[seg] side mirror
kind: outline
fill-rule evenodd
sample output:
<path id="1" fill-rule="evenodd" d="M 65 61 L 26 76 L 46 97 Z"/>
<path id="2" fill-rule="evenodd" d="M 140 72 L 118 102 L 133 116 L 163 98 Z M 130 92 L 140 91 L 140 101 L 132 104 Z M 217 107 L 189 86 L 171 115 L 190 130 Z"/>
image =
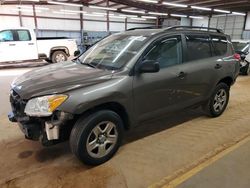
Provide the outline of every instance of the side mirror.
<path id="1" fill-rule="evenodd" d="M 74 55 L 75 57 L 80 55 L 80 50 L 76 50 L 74 53 Z"/>
<path id="2" fill-rule="evenodd" d="M 159 63 L 153 60 L 144 60 L 139 66 L 138 68 L 138 72 L 141 73 L 152 73 L 159 72 L 160 68 Z"/>

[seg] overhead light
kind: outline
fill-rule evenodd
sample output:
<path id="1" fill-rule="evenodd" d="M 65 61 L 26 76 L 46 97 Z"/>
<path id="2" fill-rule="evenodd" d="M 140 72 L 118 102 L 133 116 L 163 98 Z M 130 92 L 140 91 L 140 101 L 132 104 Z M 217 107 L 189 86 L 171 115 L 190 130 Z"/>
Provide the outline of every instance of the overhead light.
<path id="1" fill-rule="evenodd" d="M 147 19 L 143 18 L 131 18 L 129 19 L 137 20 L 141 20 L 145 21 Z"/>
<path id="2" fill-rule="evenodd" d="M 137 0 L 140 1 L 148 3 L 155 3 L 155 4 L 159 2 L 156 0 Z"/>
<path id="3" fill-rule="evenodd" d="M 196 19 L 204 19 L 204 17 L 198 16 L 189 16 L 189 18 Z"/>
<path id="4" fill-rule="evenodd" d="M 216 12 L 226 13 L 230 13 L 230 11 L 218 9 L 212 9 Z"/>
<path id="5" fill-rule="evenodd" d="M 10 9 L 13 11 L 28 12 L 33 12 L 33 9 L 22 9 L 18 8 L 20 9 Z M 39 10 L 35 10 L 35 12 L 36 12 L 38 13 L 43 11 Z"/>
<path id="6" fill-rule="evenodd" d="M 107 15 L 107 13 L 99 12 L 92 12 L 92 14 L 105 15 Z M 109 13 L 110 16 L 114 16 L 114 14 L 113 13 Z"/>
<path id="7" fill-rule="evenodd" d="M 103 15 L 97 14 L 93 14 L 85 13 L 84 16 L 88 16 L 99 17 L 103 17 Z"/>
<path id="8" fill-rule="evenodd" d="M 189 6 L 187 5 L 181 4 L 171 3 L 167 2 L 163 2 L 162 4 L 170 6 L 181 7 L 185 8 Z"/>
<path id="9" fill-rule="evenodd" d="M 78 13 L 70 12 L 66 12 L 58 11 L 54 11 L 51 13 L 58 14 L 65 14 L 72 15 L 76 15 Z"/>
<path id="10" fill-rule="evenodd" d="M 87 13 L 85 11 L 81 11 L 73 10 L 62 9 L 59 11 L 63 12 L 76 13 Z"/>
<path id="11" fill-rule="evenodd" d="M 149 19 L 157 19 L 157 17 L 149 16 L 141 16 L 142 18 Z"/>
<path id="12" fill-rule="evenodd" d="M 25 9 L 33 9 L 33 7 L 31 6 L 24 6 L 18 5 L 15 7 Z M 49 10 L 49 8 L 43 7 L 35 7 L 36 10 Z"/>
<path id="13" fill-rule="evenodd" d="M 57 2 L 53 1 L 47 1 L 47 3 L 52 4 L 58 5 L 71 6 L 79 7 L 83 7 L 84 6 L 80 4 L 70 3 Z"/>
<path id="14" fill-rule="evenodd" d="M 196 9 L 200 10 L 211 11 L 213 9 L 209 8 L 202 7 L 196 6 L 191 6 L 192 9 Z"/>
<path id="15" fill-rule="evenodd" d="M 171 14 L 171 16 L 176 17 L 187 17 L 187 15 L 177 14 Z"/>
<path id="16" fill-rule="evenodd" d="M 41 0 L 27 0 L 25 1 L 32 2 L 39 2 Z"/>
<path id="17" fill-rule="evenodd" d="M 109 16 L 110 18 L 121 19 L 126 19 L 126 17 L 118 16 L 114 16 L 113 15 Z"/>
<path id="18" fill-rule="evenodd" d="M 148 12 L 148 14 L 155 15 L 164 16 L 168 16 L 168 14 L 167 13 L 153 12 Z"/>
<path id="19" fill-rule="evenodd" d="M 91 8 L 105 10 L 110 10 L 115 11 L 118 9 L 114 8 L 106 7 L 98 6 L 90 5 L 87 7 Z"/>
<path id="20" fill-rule="evenodd" d="M 232 12 L 233 15 L 238 15 L 245 16 L 247 14 L 243 13 L 237 12 Z"/>
<path id="21" fill-rule="evenodd" d="M 118 16 L 123 16 L 131 18 L 135 18 L 139 16 L 135 15 L 127 15 L 121 14 Z"/>
<path id="22" fill-rule="evenodd" d="M 121 11 L 126 12 L 133 13 L 137 13 L 144 14 L 146 12 L 144 11 L 135 10 L 125 9 L 121 9 Z"/>

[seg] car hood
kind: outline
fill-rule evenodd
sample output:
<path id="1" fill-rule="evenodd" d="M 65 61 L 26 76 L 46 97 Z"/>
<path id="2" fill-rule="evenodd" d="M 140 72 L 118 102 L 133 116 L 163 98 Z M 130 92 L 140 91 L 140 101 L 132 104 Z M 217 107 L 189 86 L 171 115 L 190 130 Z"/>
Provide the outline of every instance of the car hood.
<path id="1" fill-rule="evenodd" d="M 96 84 L 109 80 L 112 76 L 112 71 L 105 70 L 93 68 L 91 67 L 73 62 L 64 62 L 47 66 L 30 71 L 15 79 L 12 84 L 12 89 L 19 94 L 22 99 L 28 99 L 36 96 L 40 96 L 52 94 L 61 93 L 71 90 Z"/>

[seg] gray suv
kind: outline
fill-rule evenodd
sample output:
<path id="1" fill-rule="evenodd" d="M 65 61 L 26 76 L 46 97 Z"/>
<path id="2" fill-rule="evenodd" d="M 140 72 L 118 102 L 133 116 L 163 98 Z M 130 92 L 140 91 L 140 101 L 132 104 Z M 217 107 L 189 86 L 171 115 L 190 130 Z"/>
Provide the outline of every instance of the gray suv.
<path id="1" fill-rule="evenodd" d="M 122 141 L 123 132 L 135 126 L 140 122 L 160 115 L 201 104 L 207 114 L 213 117 L 221 116 L 228 103 L 230 87 L 235 81 L 239 73 L 239 63 L 236 57 L 229 37 L 217 29 L 175 26 L 161 29 L 139 28 L 111 35 L 97 43 L 76 59 L 71 62 L 66 62 L 39 68 L 25 74 L 13 81 L 10 98 L 12 110 L 9 114 L 10 121 L 17 122 L 27 139 L 38 140 L 45 146 L 51 145 L 69 139 L 72 152 L 84 163 L 92 165 L 98 165 L 110 159 L 118 149 Z"/>

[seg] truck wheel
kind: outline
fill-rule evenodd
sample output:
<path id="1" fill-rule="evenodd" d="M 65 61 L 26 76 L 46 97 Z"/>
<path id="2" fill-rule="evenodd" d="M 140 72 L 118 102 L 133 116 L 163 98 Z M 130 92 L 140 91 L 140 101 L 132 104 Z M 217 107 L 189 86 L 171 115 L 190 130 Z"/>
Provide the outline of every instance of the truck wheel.
<path id="1" fill-rule="evenodd" d="M 61 51 L 57 51 L 53 52 L 51 59 L 53 63 L 57 63 L 65 61 L 67 61 L 67 56 L 65 52 Z"/>
<path id="2" fill-rule="evenodd" d="M 211 117 L 217 117 L 221 115 L 223 113 L 227 106 L 229 99 L 229 92 L 230 88 L 227 84 L 223 83 L 219 83 L 216 87 L 214 92 L 207 103 L 204 105 L 203 106 L 204 111 Z"/>
<path id="3" fill-rule="evenodd" d="M 111 158 L 116 152 L 121 144 L 122 140 L 123 132 L 123 123 L 119 115 L 113 111 L 107 110 L 102 110 L 88 116 L 84 116 L 79 119 L 74 126 L 71 132 L 70 139 L 70 144 L 71 150 L 77 157 L 81 161 L 86 164 L 91 165 L 98 165 L 105 162 Z"/>

